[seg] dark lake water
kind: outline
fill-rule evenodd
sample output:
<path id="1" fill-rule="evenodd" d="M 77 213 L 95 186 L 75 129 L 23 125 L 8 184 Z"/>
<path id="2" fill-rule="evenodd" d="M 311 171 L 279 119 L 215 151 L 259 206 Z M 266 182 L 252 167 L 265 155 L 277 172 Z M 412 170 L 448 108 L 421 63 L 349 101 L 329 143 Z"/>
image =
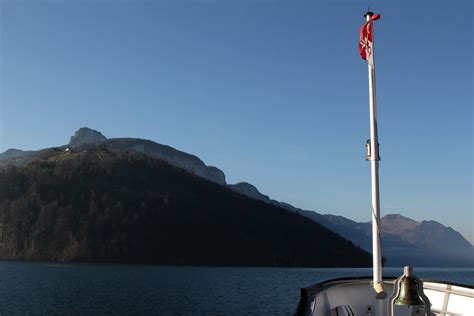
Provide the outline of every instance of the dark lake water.
<path id="1" fill-rule="evenodd" d="M 370 275 L 371 269 L 262 268 L 237 268 L 191 267 L 89 264 L 61 264 L 10 262 L 0 262 L 0 315 L 93 315 L 104 314 L 167 315 L 291 315 L 297 306 L 299 295 L 299 288 L 327 279 L 339 277 Z M 419 268 L 414 270 L 418 276 L 474 285 L 474 269 L 451 269 Z M 401 269 L 388 268 L 383 271 L 385 275 L 401 275 Z"/>

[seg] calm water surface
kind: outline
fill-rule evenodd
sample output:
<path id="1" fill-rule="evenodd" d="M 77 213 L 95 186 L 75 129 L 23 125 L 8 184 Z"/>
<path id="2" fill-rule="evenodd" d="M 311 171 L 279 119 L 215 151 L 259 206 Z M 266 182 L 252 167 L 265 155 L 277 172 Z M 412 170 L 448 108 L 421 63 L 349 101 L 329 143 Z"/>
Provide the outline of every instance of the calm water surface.
<path id="1" fill-rule="evenodd" d="M 14 262 L 0 262 L 0 315 L 60 315 L 121 314 L 148 315 L 152 314 L 169 315 L 291 315 L 297 306 L 299 295 L 299 288 L 330 278 L 366 275 L 371 275 L 371 269 L 326 269 L 304 268 L 227 268 L 205 267 L 178 267 L 90 264 L 57 264 Z M 474 285 L 474 269 L 451 269 L 419 268 L 414 271 L 419 277 L 432 278 Z M 401 269 L 388 268 L 384 270 L 385 275 L 401 275 Z"/>

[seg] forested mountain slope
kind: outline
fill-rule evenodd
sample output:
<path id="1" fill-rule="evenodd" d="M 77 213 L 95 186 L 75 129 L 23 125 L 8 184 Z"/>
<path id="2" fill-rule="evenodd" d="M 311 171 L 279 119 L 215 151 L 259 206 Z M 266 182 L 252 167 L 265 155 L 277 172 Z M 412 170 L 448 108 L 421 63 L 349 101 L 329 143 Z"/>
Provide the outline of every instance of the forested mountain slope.
<path id="1" fill-rule="evenodd" d="M 303 266 L 370 266 L 370 255 L 318 223 L 296 213 L 248 197 L 175 167 L 162 160 L 143 155 L 92 148 L 80 151 L 59 149 L 43 150 L 40 159 L 23 166 L 4 166 L 0 171 L 0 259 L 20 260 L 75 261 L 199 265 Z"/>

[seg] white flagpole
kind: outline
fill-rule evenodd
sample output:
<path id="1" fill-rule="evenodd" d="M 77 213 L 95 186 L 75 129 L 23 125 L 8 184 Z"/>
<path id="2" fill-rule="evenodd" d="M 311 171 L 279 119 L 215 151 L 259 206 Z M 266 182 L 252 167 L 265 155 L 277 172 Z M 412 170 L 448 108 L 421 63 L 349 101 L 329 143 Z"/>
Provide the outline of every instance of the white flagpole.
<path id="1" fill-rule="evenodd" d="M 383 299 L 387 296 L 383 287 L 382 276 L 381 245 L 380 244 L 380 211 L 379 188 L 379 177 L 378 172 L 379 160 L 377 124 L 376 113 L 375 76 L 374 63 L 371 64 L 369 57 L 368 60 L 369 95 L 370 111 L 370 145 L 369 143 L 370 155 L 368 158 L 371 163 L 371 178 L 372 200 L 372 242 L 373 264 L 373 287 L 378 298 Z M 370 20 L 374 13 L 368 11 L 364 16 L 366 17 L 366 22 Z M 374 46 L 372 41 L 371 54 L 372 62 L 374 59 Z"/>

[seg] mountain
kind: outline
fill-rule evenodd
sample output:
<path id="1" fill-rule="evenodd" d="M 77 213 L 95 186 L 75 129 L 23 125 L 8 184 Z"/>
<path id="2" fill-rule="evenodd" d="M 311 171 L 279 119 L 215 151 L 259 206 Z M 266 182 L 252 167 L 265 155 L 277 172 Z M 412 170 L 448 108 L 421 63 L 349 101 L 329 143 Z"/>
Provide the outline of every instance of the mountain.
<path id="1" fill-rule="evenodd" d="M 369 266 L 371 258 L 369 254 L 321 225 L 305 217 L 270 204 L 251 198 L 174 166 L 161 159 L 140 153 L 98 148 L 50 148 L 41 152 L 41 158 L 26 165 L 0 167 L 0 259 L 19 260 L 109 262 L 184 265 L 302 266 Z"/>
<path id="2" fill-rule="evenodd" d="M 253 198 L 259 200 L 270 203 L 270 199 L 267 195 L 263 195 L 263 194 L 259 192 L 257 188 L 251 184 L 246 182 L 241 182 L 234 185 L 228 185 L 228 187 L 235 191 L 245 195 Z"/>
<path id="3" fill-rule="evenodd" d="M 228 184 L 227 187 L 232 190 L 241 194 L 245 195 L 254 199 L 262 201 L 269 204 L 281 207 L 288 210 L 293 211 L 293 209 L 289 209 L 289 204 L 284 203 L 273 200 L 269 198 L 269 196 L 263 194 L 253 185 L 249 183 L 245 182 L 240 182 L 236 184 Z"/>
<path id="4" fill-rule="evenodd" d="M 90 143 L 94 143 L 99 142 L 106 141 L 107 139 L 103 134 L 95 130 L 86 127 L 82 127 L 84 128 L 81 128 L 77 131 L 75 133 L 70 139 L 69 145 L 74 146 Z"/>
<path id="5" fill-rule="evenodd" d="M 305 210 L 299 210 L 300 214 L 307 217 L 337 233 L 348 240 L 350 240 L 355 244 L 359 246 L 367 251 L 372 252 L 372 243 L 371 234 L 367 235 L 365 231 L 361 231 L 362 226 L 366 223 L 358 223 L 344 217 L 328 214 L 321 214 L 313 211 Z"/>
<path id="6" fill-rule="evenodd" d="M 124 151 L 132 153 L 140 153 L 164 160 L 170 164 L 190 172 L 210 181 L 223 185 L 226 185 L 224 172 L 213 166 L 206 166 L 203 161 L 196 156 L 177 150 L 172 147 L 164 145 L 148 140 L 133 138 L 107 138 L 101 133 L 95 130 L 84 127 L 74 133 L 68 144 L 56 148 L 65 149 L 69 149 L 77 151 L 94 149 L 98 148 L 119 151 Z M 18 166 L 25 165 L 37 159 L 40 159 L 43 152 L 48 149 L 38 151 L 20 152 L 15 152 L 14 156 L 7 151 L 0 155 L 0 165 L 16 165 Z"/>
<path id="7" fill-rule="evenodd" d="M 85 126 L 74 133 L 68 144 L 58 147 L 34 151 L 23 151 L 15 149 L 10 149 L 0 155 L 0 166 L 25 166 L 33 162 L 46 159 L 55 153 L 63 151 L 71 153 L 77 153 L 91 151 L 105 151 L 135 154 L 141 154 L 162 160 L 173 166 L 250 198 L 302 215 L 333 231 L 367 251 L 371 252 L 371 223 L 359 223 L 344 217 L 330 214 L 322 214 L 312 211 L 300 209 L 287 203 L 274 200 L 262 193 L 252 184 L 245 182 L 227 185 L 224 172 L 213 166 L 208 166 L 197 156 L 149 140 L 133 138 L 107 138 L 101 133 Z M 434 221 L 426 221 L 418 222 L 400 215 L 388 215 L 381 218 L 383 254 L 388 260 L 387 265 L 404 265 L 408 263 L 418 266 L 474 266 L 473 246 L 457 232 Z"/>
<path id="8" fill-rule="evenodd" d="M 2 153 L 0 153 L 0 161 L 14 161 L 19 158 L 21 159 L 21 158 L 33 155 L 36 152 L 32 151 L 26 151 L 15 149 L 11 148 L 13 149 L 9 149 Z"/>
<path id="9" fill-rule="evenodd" d="M 443 267 L 447 266 L 468 267 L 474 266 L 474 247 L 458 232 L 435 221 L 416 221 L 398 214 L 389 214 L 380 219 L 381 231 L 382 253 L 387 259 L 387 266 L 393 266 L 412 265 L 416 266 Z M 330 229 L 364 249 L 371 252 L 372 244 L 372 227 L 370 222 L 356 222 L 340 216 L 324 215 L 309 211 L 302 211 L 301 214 L 310 218 Z"/>

